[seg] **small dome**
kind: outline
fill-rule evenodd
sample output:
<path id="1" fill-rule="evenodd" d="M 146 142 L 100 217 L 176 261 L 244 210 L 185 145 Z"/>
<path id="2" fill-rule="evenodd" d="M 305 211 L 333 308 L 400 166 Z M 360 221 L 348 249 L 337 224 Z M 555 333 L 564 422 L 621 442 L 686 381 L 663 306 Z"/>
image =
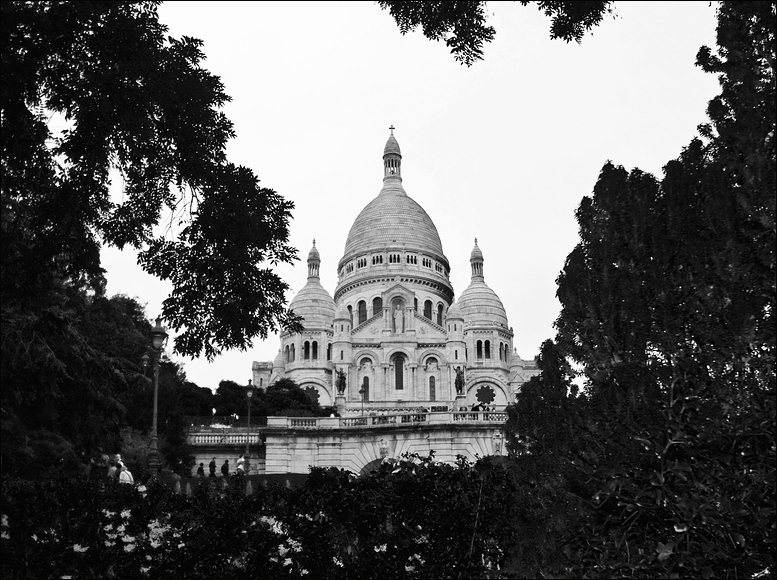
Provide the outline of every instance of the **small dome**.
<path id="1" fill-rule="evenodd" d="M 479 247 L 477 243 L 477 238 L 475 238 L 475 244 L 470 256 L 470 261 L 476 260 L 483 261 L 483 254 Z"/>
<path id="2" fill-rule="evenodd" d="M 273 369 L 278 368 L 284 368 L 284 364 L 283 357 L 281 349 L 279 349 L 277 354 L 273 362 Z"/>
<path id="3" fill-rule="evenodd" d="M 399 145 L 396 139 L 392 133 L 388 139 L 386 144 L 384 148 L 384 156 L 390 154 L 396 154 L 401 156 L 401 153 Z"/>
<path id="4" fill-rule="evenodd" d="M 454 302 L 449 308 L 447 314 L 447 320 L 455 319 L 459 319 L 457 320 L 463 319 L 462 313 L 458 302 Z"/>
<path id="5" fill-rule="evenodd" d="M 315 238 L 313 241 L 313 245 L 308 255 L 307 260 L 311 261 L 315 260 L 320 261 L 320 255 L 315 245 Z"/>
<path id="6" fill-rule="evenodd" d="M 495 326 L 508 329 L 508 322 L 506 312 L 500 299 L 490 287 L 481 280 L 473 280 L 466 290 L 461 294 L 457 303 L 466 326 Z M 448 316 L 450 319 L 450 310 Z"/>
<path id="7" fill-rule="evenodd" d="M 289 305 L 289 309 L 303 318 L 302 324 L 305 329 L 321 328 L 330 329 L 334 318 L 335 308 L 334 300 L 321 285 L 318 278 L 309 277 L 305 286 L 298 292 Z"/>
<path id="8" fill-rule="evenodd" d="M 335 320 L 346 320 L 351 321 L 351 316 L 349 312 L 345 303 L 341 303 L 337 311 L 335 316 Z"/>

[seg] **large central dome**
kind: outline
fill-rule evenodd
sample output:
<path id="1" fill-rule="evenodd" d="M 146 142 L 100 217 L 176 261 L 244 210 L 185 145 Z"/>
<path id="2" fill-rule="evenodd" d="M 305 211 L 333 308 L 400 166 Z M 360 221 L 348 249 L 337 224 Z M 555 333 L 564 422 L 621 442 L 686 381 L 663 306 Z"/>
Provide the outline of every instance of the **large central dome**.
<path id="1" fill-rule="evenodd" d="M 368 203 L 355 220 L 348 235 L 341 264 L 351 260 L 355 255 L 392 249 L 406 249 L 429 255 L 447 263 L 438 232 L 431 218 L 419 204 L 407 195 L 402 186 L 401 169 L 401 154 L 398 143 L 392 133 L 384 149 L 384 185 L 378 196 Z"/>
<path id="2" fill-rule="evenodd" d="M 432 220 L 420 205 L 402 191 L 388 190 L 384 188 L 380 195 L 371 201 L 361 212 L 351 227 L 346 243 L 344 255 L 349 256 L 355 253 L 401 246 L 443 257 L 443 248 L 436 228 Z"/>

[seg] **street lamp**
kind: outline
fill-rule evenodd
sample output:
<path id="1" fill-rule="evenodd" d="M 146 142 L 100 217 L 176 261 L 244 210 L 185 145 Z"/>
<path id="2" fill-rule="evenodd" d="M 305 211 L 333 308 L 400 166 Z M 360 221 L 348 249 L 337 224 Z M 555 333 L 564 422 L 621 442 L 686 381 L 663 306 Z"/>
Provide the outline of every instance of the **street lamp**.
<path id="1" fill-rule="evenodd" d="M 247 433 L 245 457 L 245 472 L 247 476 L 250 468 L 249 451 L 250 453 L 250 430 L 251 408 L 251 400 L 254 393 L 254 387 L 251 379 L 249 379 L 246 393 L 248 406 Z"/>
<path id="2" fill-rule="evenodd" d="M 160 360 L 162 350 L 168 337 L 166 330 L 161 324 L 161 317 L 157 317 L 155 325 L 151 332 L 151 343 L 154 379 L 153 413 L 150 448 L 148 457 L 147 464 L 152 476 L 157 475 L 160 464 L 158 449 L 158 436 L 157 432 L 158 410 L 159 358 Z M 148 362 L 148 354 L 145 354 L 143 358 L 145 366 Z"/>
<path id="3" fill-rule="evenodd" d="M 363 385 L 359 390 L 358 392 L 360 393 L 361 397 L 361 413 L 362 419 L 364 416 L 364 403 L 366 390 Z"/>

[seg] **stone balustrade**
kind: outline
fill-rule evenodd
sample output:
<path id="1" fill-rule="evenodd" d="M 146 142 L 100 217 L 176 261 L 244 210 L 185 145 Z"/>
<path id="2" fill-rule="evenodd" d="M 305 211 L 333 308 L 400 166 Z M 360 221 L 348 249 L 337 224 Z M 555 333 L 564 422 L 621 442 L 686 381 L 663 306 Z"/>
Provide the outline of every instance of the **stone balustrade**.
<path id="1" fill-rule="evenodd" d="M 503 411 L 430 412 L 428 413 L 416 411 L 390 414 L 372 414 L 361 416 L 339 417 L 264 417 L 261 424 L 252 429 L 250 436 L 250 444 L 261 444 L 261 433 L 270 430 L 284 429 L 305 430 L 329 430 L 347 428 L 389 427 L 416 424 L 441 425 L 460 422 L 500 424 L 507 420 L 507 413 Z M 203 426 L 196 430 L 190 428 L 189 443 L 193 445 L 246 445 L 246 427 L 221 427 L 214 429 L 208 426 Z"/>

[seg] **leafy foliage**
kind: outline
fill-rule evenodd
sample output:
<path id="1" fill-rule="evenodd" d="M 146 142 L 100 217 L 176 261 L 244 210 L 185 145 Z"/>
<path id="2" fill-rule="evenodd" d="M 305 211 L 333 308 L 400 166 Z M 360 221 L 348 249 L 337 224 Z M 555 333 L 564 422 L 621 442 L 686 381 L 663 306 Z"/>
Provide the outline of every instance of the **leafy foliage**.
<path id="1" fill-rule="evenodd" d="M 2 135 L 2 308 L 36 313 L 50 304 L 59 284 L 74 284 L 101 292 L 105 285 L 98 252 L 102 243 L 140 249 L 140 264 L 150 273 L 172 282 L 173 292 L 163 305 L 163 315 L 175 330 L 185 329 L 175 339 L 176 352 L 212 358 L 224 348 L 247 348 L 253 338 L 287 326 L 295 327 L 296 319 L 285 310 L 285 285 L 271 270 L 272 265 L 293 260 L 297 252 L 288 246 L 288 223 L 293 204 L 260 184 L 250 170 L 226 162 L 225 145 L 235 134 L 231 123 L 219 109 L 229 100 L 219 78 L 200 68 L 202 41 L 186 37 L 179 40 L 165 37 L 166 28 L 157 21 L 157 2 L 37 2 L 8 2 L 2 4 Z M 162 236 L 155 231 L 165 210 L 173 216 Z M 117 202 L 109 190 L 112 182 L 123 187 Z M 55 133 L 55 125 L 66 127 Z"/>
<path id="2" fill-rule="evenodd" d="M 265 416 L 323 416 L 325 413 L 318 403 L 313 401 L 293 380 L 284 378 L 277 381 L 265 389 L 255 389 L 254 394 L 250 401 L 252 416 L 256 417 Z M 249 404 L 246 395 L 247 386 L 243 386 L 229 380 L 225 380 L 220 382 L 214 398 L 214 407 L 216 411 L 216 415 L 225 416 L 237 415 L 241 417 L 245 415 Z"/>
<path id="3" fill-rule="evenodd" d="M 703 46 L 697 60 L 706 71 L 720 74 L 722 92 L 709 106 L 710 123 L 700 128 L 704 141 L 695 138 L 677 159 L 666 164 L 661 181 L 636 169 L 631 172 L 607 162 L 592 193 L 579 206 L 580 242 L 569 256 L 558 280 L 558 297 L 562 305 L 555 342 L 544 344 L 539 362 L 543 372 L 526 385 L 510 413 L 511 449 L 516 452 L 542 452 L 560 471 L 572 466 L 594 491 L 589 514 L 564 533 L 570 573 L 582 577 L 749 577 L 773 574 L 775 540 L 775 210 L 775 4 L 722 2 L 718 9 L 718 54 Z M 578 396 L 570 387 L 570 368 L 580 368 L 585 386 Z"/>
<path id="4" fill-rule="evenodd" d="M 483 58 L 483 44 L 492 41 L 495 35 L 495 28 L 486 25 L 486 1 L 422 1 L 418 0 L 404 1 L 379 0 L 378 4 L 383 10 L 388 9 L 403 35 L 415 30 L 420 26 L 425 37 L 437 41 L 444 40 L 456 60 L 468 66 Z M 534 3 L 547 16 L 551 18 L 550 38 L 581 42 L 583 35 L 601 22 L 605 13 L 611 12 L 612 1 L 538 1 L 520 0 L 524 6 Z"/>
<path id="5" fill-rule="evenodd" d="M 1 491 L 3 510 L 2 577 L 87 577 L 222 578 L 388 578 L 493 578 L 507 561 L 511 542 L 534 542 L 533 530 L 548 543 L 556 525 L 537 518 L 545 511 L 542 502 L 528 498 L 531 487 L 502 461 L 482 461 L 474 465 L 462 460 L 455 466 L 436 463 L 431 457 L 406 456 L 360 478 L 339 469 L 313 469 L 304 485 L 296 488 L 256 485 L 252 495 L 245 495 L 245 476 L 202 480 L 193 488 L 191 497 L 176 494 L 156 480 L 138 489 L 111 481 L 54 480 L 31 482 L 3 479 Z M 575 508 L 562 500 L 557 503 L 558 510 Z"/>

